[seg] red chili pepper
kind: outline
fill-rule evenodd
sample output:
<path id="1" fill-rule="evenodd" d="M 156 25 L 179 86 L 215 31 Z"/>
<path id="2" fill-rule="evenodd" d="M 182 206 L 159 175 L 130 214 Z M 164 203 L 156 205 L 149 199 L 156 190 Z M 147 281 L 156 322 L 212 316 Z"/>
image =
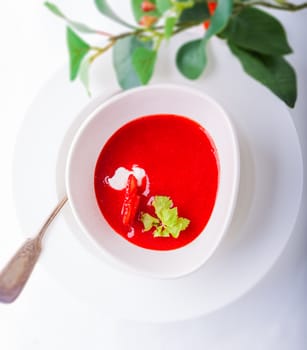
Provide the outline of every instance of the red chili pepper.
<path id="1" fill-rule="evenodd" d="M 146 12 L 153 11 L 156 9 L 155 3 L 154 5 L 152 2 L 148 1 L 143 1 L 141 4 L 142 11 Z"/>
<path id="2" fill-rule="evenodd" d="M 121 211 L 123 224 L 127 226 L 131 226 L 136 216 L 139 207 L 140 201 L 140 197 L 138 194 L 138 187 L 137 180 L 133 174 L 129 174 L 128 181 L 126 187 L 124 200 Z"/>
<path id="3" fill-rule="evenodd" d="M 208 9 L 211 17 L 213 15 L 217 6 L 217 3 L 214 1 L 209 1 L 208 4 Z M 210 25 L 210 20 L 205 20 L 203 24 L 205 29 L 208 29 Z"/>

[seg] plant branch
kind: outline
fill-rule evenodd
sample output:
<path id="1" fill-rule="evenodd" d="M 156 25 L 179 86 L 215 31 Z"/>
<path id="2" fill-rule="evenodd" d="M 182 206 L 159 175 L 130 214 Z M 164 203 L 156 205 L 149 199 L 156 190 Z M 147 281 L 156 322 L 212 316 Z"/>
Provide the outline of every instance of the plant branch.
<path id="1" fill-rule="evenodd" d="M 148 28 L 144 27 L 140 27 L 134 30 L 121 33 L 117 35 L 113 35 L 109 33 L 102 31 L 97 31 L 97 35 L 98 34 L 108 37 L 109 42 L 106 46 L 102 47 L 91 47 L 92 50 L 96 51 L 90 58 L 90 64 L 97 58 L 113 46 L 119 40 L 131 36 L 145 35 L 159 38 L 156 49 L 159 47 L 162 39 L 161 34 L 164 30 L 164 25 L 159 26 L 155 26 Z M 302 9 L 307 8 L 307 3 L 296 4 L 288 3 L 290 2 L 274 3 L 260 0 L 256 0 L 244 1 L 239 0 L 234 2 L 237 9 L 245 7 L 257 6 L 261 6 L 269 8 L 282 10 L 293 11 L 297 11 Z M 188 22 L 182 22 L 177 24 L 176 28 L 173 32 L 173 36 L 181 32 L 193 27 L 201 24 L 203 22 L 197 21 L 190 21 Z"/>
<path id="2" fill-rule="evenodd" d="M 124 32 L 120 34 L 116 35 L 110 35 L 109 33 L 101 32 L 99 33 L 108 37 L 109 43 L 103 47 L 95 46 L 90 47 L 94 52 L 92 56 L 90 56 L 89 60 L 91 64 L 100 56 L 108 50 L 113 47 L 118 40 L 131 36 L 137 36 L 141 34 L 145 34 L 154 36 L 158 38 L 155 49 L 158 50 L 162 40 L 163 35 L 160 31 L 164 31 L 164 25 L 159 25 L 161 26 L 157 26 L 149 28 L 137 28 L 136 30 Z M 184 22 L 179 24 L 176 29 L 172 34 L 175 35 L 187 29 L 197 25 L 201 24 L 201 22 L 192 21 L 188 22 Z"/>
<path id="3" fill-rule="evenodd" d="M 113 46 L 116 42 L 116 40 L 111 40 L 106 46 L 102 47 L 91 47 L 92 50 L 96 51 L 89 59 L 90 63 L 93 63 L 94 61 L 95 60 Z"/>
<path id="4" fill-rule="evenodd" d="M 160 34 L 162 33 L 158 31 L 163 31 L 165 27 L 163 26 L 165 25 L 159 25 L 161 26 L 157 26 L 149 28 L 139 28 L 133 31 L 130 31 L 124 32 L 120 34 L 112 36 L 109 39 L 112 41 L 116 41 L 120 39 L 122 39 L 129 36 L 137 36 L 141 34 L 148 34 L 152 33 L 157 35 L 158 36 L 162 35 Z M 191 21 L 187 22 L 183 22 L 177 25 L 177 29 L 173 32 L 173 34 L 177 34 L 180 32 L 193 27 L 201 24 L 203 22 L 197 21 Z"/>
<path id="5" fill-rule="evenodd" d="M 112 38 L 113 35 L 112 34 L 101 30 L 97 30 L 96 32 L 97 34 L 111 38 Z"/>
<path id="6" fill-rule="evenodd" d="M 281 10 L 292 11 L 298 11 L 307 8 L 307 3 L 295 4 L 287 2 L 283 2 L 279 4 L 277 3 L 273 3 L 265 1 L 257 0 L 253 0 L 251 1 L 241 2 L 236 5 L 240 7 L 260 6 L 266 7 L 268 8 Z"/>

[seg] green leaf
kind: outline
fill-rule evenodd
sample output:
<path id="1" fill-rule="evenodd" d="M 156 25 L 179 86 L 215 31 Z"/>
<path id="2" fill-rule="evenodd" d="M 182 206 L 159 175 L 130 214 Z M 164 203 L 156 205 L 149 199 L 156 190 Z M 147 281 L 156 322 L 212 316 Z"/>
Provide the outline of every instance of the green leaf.
<path id="1" fill-rule="evenodd" d="M 296 75 L 294 70 L 290 64 L 281 56 L 270 56 L 246 50 L 237 46 L 233 43 L 229 41 L 228 44 L 233 54 L 237 56 L 241 63 L 245 72 L 258 81 L 267 87 L 290 107 L 294 107 L 297 96 Z"/>
<path id="2" fill-rule="evenodd" d="M 165 226 L 175 226 L 178 218 L 178 211 L 176 207 L 174 208 L 164 208 L 161 212 L 161 220 Z"/>
<path id="3" fill-rule="evenodd" d="M 92 28 L 87 25 L 80 22 L 69 20 L 67 20 L 68 24 L 78 31 L 84 33 L 91 34 L 95 34 L 99 31 L 97 30 Z"/>
<path id="4" fill-rule="evenodd" d="M 210 20 L 210 25 L 208 29 L 205 34 L 204 39 L 203 39 L 205 43 L 214 35 L 215 35 L 221 32 L 227 25 L 229 21 L 230 17 L 232 13 L 233 4 L 233 0 L 219 0 L 215 11 L 213 15 Z"/>
<path id="5" fill-rule="evenodd" d="M 152 204 L 155 210 L 155 212 L 159 219 L 162 220 L 162 212 L 163 210 L 171 208 L 173 206 L 173 202 L 172 201 L 169 197 L 165 196 L 155 196 L 153 201 Z"/>
<path id="6" fill-rule="evenodd" d="M 142 84 L 147 84 L 150 79 L 152 76 L 157 56 L 157 52 L 152 50 L 145 47 L 137 47 L 134 51 L 132 55 L 132 63 L 139 78 Z"/>
<path id="7" fill-rule="evenodd" d="M 89 87 L 89 76 L 90 62 L 91 64 L 90 59 L 84 59 L 81 64 L 80 67 L 79 72 L 79 76 L 80 80 L 85 88 L 89 96 L 91 96 L 91 93 Z"/>
<path id="8" fill-rule="evenodd" d="M 90 46 L 71 29 L 68 26 L 67 31 L 67 44 L 69 52 L 70 60 L 70 79 L 73 80 L 77 77 L 79 71 L 80 65 L 84 57 L 90 50 Z"/>
<path id="9" fill-rule="evenodd" d="M 185 230 L 188 226 L 190 224 L 190 220 L 189 220 L 185 218 L 178 218 L 175 225 L 168 227 L 168 230 L 170 234 L 171 234 L 173 238 L 178 238 L 181 231 Z"/>
<path id="10" fill-rule="evenodd" d="M 131 5 L 133 14 L 136 22 L 139 23 L 140 20 L 144 15 L 160 17 L 160 14 L 157 8 L 153 11 L 149 11 L 145 13 L 144 12 L 141 7 L 143 0 L 131 0 Z M 153 0 L 149 1 L 156 5 L 156 0 Z"/>
<path id="11" fill-rule="evenodd" d="M 176 64 L 180 72 L 186 77 L 190 79 L 197 79 L 202 73 L 204 69 L 206 64 L 206 60 L 205 53 L 203 45 L 203 39 L 196 39 L 198 40 L 191 41 L 184 44 L 178 51 L 176 57 Z"/>
<path id="12" fill-rule="evenodd" d="M 143 214 L 141 220 L 144 226 L 144 231 L 148 231 L 154 227 L 155 229 L 153 233 L 153 237 L 169 237 L 170 235 L 174 238 L 178 238 L 181 231 L 185 230 L 189 226 L 190 220 L 183 218 L 178 218 L 178 211 L 177 207 L 173 207 L 173 202 L 169 197 L 165 196 L 155 196 L 152 204 L 155 210 L 155 212 L 158 218 L 153 217 L 149 214 Z"/>
<path id="13" fill-rule="evenodd" d="M 290 53 L 292 51 L 288 43 L 285 31 L 283 27 L 277 19 L 267 13 L 252 7 L 247 7 L 232 17 L 228 25 L 222 34 L 223 37 L 225 37 L 237 45 L 243 48 L 265 54 L 272 55 L 282 55 Z"/>
<path id="14" fill-rule="evenodd" d="M 170 232 L 168 228 L 166 227 L 164 227 L 161 232 L 160 236 L 163 237 L 170 237 Z"/>
<path id="15" fill-rule="evenodd" d="M 156 0 L 156 4 L 158 9 L 161 14 L 162 14 L 168 10 L 172 7 L 172 4 L 170 0 Z"/>
<path id="16" fill-rule="evenodd" d="M 158 226 L 155 230 L 153 234 L 154 237 L 169 237 L 170 235 L 170 234 L 167 229 L 163 228 L 163 226 Z"/>
<path id="17" fill-rule="evenodd" d="M 179 226 L 175 226 L 171 227 L 168 227 L 168 231 L 173 238 L 178 238 L 180 234 L 181 230 Z"/>
<path id="18" fill-rule="evenodd" d="M 180 228 L 181 230 L 185 230 L 189 225 L 190 224 L 190 220 L 185 218 L 179 217 L 181 218 L 178 218 L 177 224 Z"/>
<path id="19" fill-rule="evenodd" d="M 119 17 L 112 9 L 108 4 L 109 3 L 105 0 L 95 0 L 95 3 L 97 8 L 100 12 L 102 14 L 108 17 L 118 23 L 129 28 L 130 28 L 134 29 L 135 27 L 126 22 Z"/>
<path id="20" fill-rule="evenodd" d="M 160 223 L 159 219 L 156 218 L 147 213 L 143 213 L 141 217 L 141 220 L 144 226 L 144 230 L 145 232 L 148 231 Z"/>
<path id="21" fill-rule="evenodd" d="M 228 22 L 232 12 L 233 0 L 219 0 L 217 7 L 211 19 L 211 23 L 203 38 L 192 41 L 185 44 L 178 50 L 176 58 L 176 63 L 178 68 L 182 74 L 186 77 L 190 79 L 197 79 L 201 75 L 205 68 L 207 63 L 207 57 L 205 49 L 206 45 L 209 40 L 213 35 L 217 34 L 224 29 Z"/>
<path id="22" fill-rule="evenodd" d="M 138 75 L 132 62 L 132 57 L 135 50 L 140 47 L 151 49 L 152 45 L 152 41 L 143 42 L 134 36 L 130 36 L 116 41 L 113 50 L 113 64 L 116 74 L 119 85 L 124 89 L 127 89 L 141 85 L 142 83 Z"/>
<path id="23" fill-rule="evenodd" d="M 57 16 L 61 17 L 62 18 L 66 18 L 65 16 L 58 7 L 54 4 L 50 2 L 45 2 L 44 4 L 51 12 Z"/>
<path id="24" fill-rule="evenodd" d="M 203 39 L 203 43 L 205 50 L 205 57 L 204 62 L 205 60 L 205 67 L 207 63 L 206 46 L 208 42 L 211 37 L 218 34 L 222 31 L 224 30 L 227 25 L 232 14 L 233 4 L 233 0 L 218 0 L 217 6 L 215 11 L 210 20 L 210 25 L 208 29 L 206 30 L 205 35 Z"/>
<path id="25" fill-rule="evenodd" d="M 210 15 L 209 10 L 207 4 L 204 0 L 195 0 L 193 6 L 185 9 L 182 12 L 179 18 L 179 23 L 186 22 L 198 22 L 200 23 L 210 18 Z"/>
<path id="26" fill-rule="evenodd" d="M 164 37 L 167 39 L 168 39 L 172 36 L 174 28 L 176 24 L 177 18 L 175 17 L 167 17 L 165 21 Z"/>
<path id="27" fill-rule="evenodd" d="M 80 32 L 87 33 L 96 33 L 99 31 L 97 30 L 92 28 L 80 22 L 74 21 L 65 16 L 61 10 L 54 4 L 49 2 L 45 2 L 44 4 L 52 13 L 61 18 L 65 20 L 69 26 L 74 28 L 75 29 Z"/>

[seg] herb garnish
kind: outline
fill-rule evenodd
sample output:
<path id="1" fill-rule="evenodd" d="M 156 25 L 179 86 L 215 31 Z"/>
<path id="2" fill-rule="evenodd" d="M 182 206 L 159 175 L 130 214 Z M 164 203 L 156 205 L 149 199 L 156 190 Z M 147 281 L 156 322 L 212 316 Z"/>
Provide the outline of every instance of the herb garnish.
<path id="1" fill-rule="evenodd" d="M 141 220 L 144 226 L 144 232 L 148 231 L 154 228 L 153 237 L 169 237 L 178 238 L 181 231 L 185 230 L 189 226 L 190 220 L 182 217 L 178 217 L 178 211 L 177 207 L 173 207 L 173 202 L 169 197 L 165 196 L 155 196 L 152 202 L 152 206 L 154 207 L 155 211 L 156 217 L 153 216 L 147 213 L 143 213 L 141 216 Z"/>

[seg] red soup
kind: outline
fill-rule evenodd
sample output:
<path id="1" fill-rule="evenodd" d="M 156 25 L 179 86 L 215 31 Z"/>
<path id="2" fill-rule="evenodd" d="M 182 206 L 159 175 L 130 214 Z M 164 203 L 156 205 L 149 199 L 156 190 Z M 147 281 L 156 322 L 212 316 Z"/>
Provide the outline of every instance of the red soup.
<path id="1" fill-rule="evenodd" d="M 215 203 L 218 185 L 218 175 L 219 170 L 216 150 L 212 140 L 203 127 L 188 118 L 176 115 L 162 114 L 141 117 L 126 124 L 113 134 L 102 149 L 96 164 L 94 182 L 97 201 L 102 214 L 114 231 L 135 245 L 152 250 L 170 250 L 182 247 L 194 240 L 204 229 L 211 215 Z M 189 223 L 178 235 L 168 234 L 167 228 L 157 215 L 153 202 L 157 195 L 161 198 L 168 198 L 176 209 L 179 217 L 188 219 Z M 144 213 L 148 213 L 152 226 L 145 229 L 143 218 Z M 156 233 L 163 232 L 163 236 Z"/>

